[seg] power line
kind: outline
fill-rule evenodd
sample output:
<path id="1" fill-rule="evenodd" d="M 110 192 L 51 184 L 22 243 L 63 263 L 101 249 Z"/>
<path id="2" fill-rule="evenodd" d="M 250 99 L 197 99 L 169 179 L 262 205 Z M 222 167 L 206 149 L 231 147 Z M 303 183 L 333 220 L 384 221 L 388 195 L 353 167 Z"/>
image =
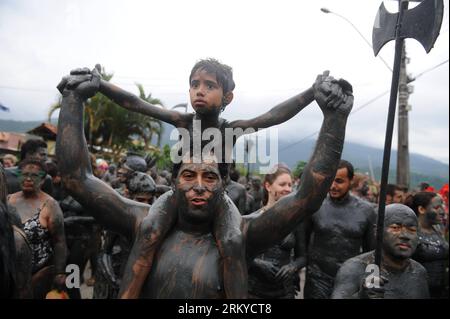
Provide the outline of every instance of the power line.
<path id="1" fill-rule="evenodd" d="M 350 115 L 352 115 L 357 112 L 366 107 L 372 103 L 379 99 L 391 91 L 389 90 L 386 91 L 380 94 L 374 98 L 370 100 L 361 106 L 351 112 Z M 281 151 L 280 152 L 293 146 L 298 144 L 311 137 L 319 133 L 319 131 L 317 131 L 313 133 L 298 141 L 288 145 L 279 150 Z"/>
<path id="2" fill-rule="evenodd" d="M 435 66 L 420 73 L 416 76 L 410 81 L 408 82 L 411 82 L 415 80 L 425 74 L 449 62 L 449 59 L 446 60 L 436 65 Z"/>
<path id="3" fill-rule="evenodd" d="M 351 112 L 350 115 L 352 115 L 364 108 L 368 106 L 385 95 L 391 91 L 389 89 L 373 98 L 361 106 Z M 305 137 L 300 140 L 290 144 L 280 149 L 279 152 L 283 151 L 295 145 L 299 144 L 309 138 L 319 133 L 319 131 L 317 131 Z M 425 74 L 436 69 L 437 68 L 449 62 L 449 58 L 447 60 L 440 63 L 431 68 L 424 71 L 420 73 L 415 77 L 411 80 L 413 81 Z"/>

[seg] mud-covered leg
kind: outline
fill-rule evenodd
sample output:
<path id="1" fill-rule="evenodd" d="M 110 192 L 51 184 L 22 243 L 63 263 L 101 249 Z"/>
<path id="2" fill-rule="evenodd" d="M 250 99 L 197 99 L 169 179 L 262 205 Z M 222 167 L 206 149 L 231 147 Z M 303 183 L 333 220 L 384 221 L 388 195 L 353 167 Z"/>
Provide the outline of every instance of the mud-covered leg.
<path id="1" fill-rule="evenodd" d="M 223 267 L 223 279 L 226 298 L 233 299 L 242 299 L 248 297 L 248 275 L 246 259 L 245 247 L 242 234 L 240 227 L 241 223 L 241 216 L 237 208 L 229 197 L 225 194 L 224 199 L 225 203 L 221 207 L 215 220 L 214 229 L 214 234 L 222 261 Z"/>
<path id="2" fill-rule="evenodd" d="M 156 252 L 168 232 L 172 227 L 176 221 L 177 213 L 173 192 L 169 191 L 161 196 L 153 205 L 147 217 L 144 218 L 142 222 L 129 256 L 123 277 L 119 294 L 119 298 L 126 299 L 134 299 L 139 298 L 142 287 L 151 269 Z"/>

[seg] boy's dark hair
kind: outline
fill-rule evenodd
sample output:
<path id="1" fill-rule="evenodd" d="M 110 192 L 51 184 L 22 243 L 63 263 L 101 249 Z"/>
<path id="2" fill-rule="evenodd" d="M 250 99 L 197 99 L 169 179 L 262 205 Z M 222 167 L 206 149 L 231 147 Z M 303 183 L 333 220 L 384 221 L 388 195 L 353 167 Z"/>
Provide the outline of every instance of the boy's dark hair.
<path id="1" fill-rule="evenodd" d="M 36 139 L 30 139 L 25 142 L 21 147 L 20 156 L 22 161 L 23 160 L 24 160 L 28 154 L 32 154 L 36 152 L 39 148 L 47 148 L 47 143 L 42 140 Z"/>
<path id="2" fill-rule="evenodd" d="M 349 162 L 345 160 L 340 160 L 339 164 L 338 169 L 345 168 L 347 168 L 347 174 L 349 179 L 352 180 L 354 176 L 354 169 L 353 165 Z"/>
<path id="3" fill-rule="evenodd" d="M 192 78 L 195 73 L 200 70 L 203 70 L 210 74 L 214 74 L 219 85 L 221 85 L 224 94 L 233 91 L 235 87 L 235 83 L 233 77 L 232 68 L 227 65 L 221 63 L 217 60 L 213 58 L 207 58 L 209 59 L 204 59 L 197 62 L 192 69 L 189 78 L 189 85 Z"/>

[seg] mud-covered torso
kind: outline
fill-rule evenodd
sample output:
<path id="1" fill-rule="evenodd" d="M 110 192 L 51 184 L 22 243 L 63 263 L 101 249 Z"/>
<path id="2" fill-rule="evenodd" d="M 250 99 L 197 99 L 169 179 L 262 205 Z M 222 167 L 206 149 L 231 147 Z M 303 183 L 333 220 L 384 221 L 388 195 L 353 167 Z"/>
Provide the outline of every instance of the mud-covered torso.
<path id="1" fill-rule="evenodd" d="M 428 281 L 430 288 L 441 287 L 445 285 L 445 277 L 446 265 L 448 262 L 449 250 L 449 246 L 441 234 L 435 231 L 431 233 L 425 233 L 420 231 L 418 232 L 419 242 L 414 254 L 412 258 L 423 265 L 427 271 L 428 275 Z"/>
<path id="2" fill-rule="evenodd" d="M 179 230 L 175 230 L 170 233 L 161 246 L 155 258 L 152 269 L 143 287 L 141 298 L 183 299 L 202 298 L 224 298 L 223 281 L 220 272 L 221 267 L 220 262 L 220 257 L 213 234 L 199 235 L 194 235 L 183 232 Z"/>
<path id="3" fill-rule="evenodd" d="M 429 298 L 428 289 L 426 282 L 426 271 L 419 263 L 411 259 L 410 262 L 405 269 L 396 271 L 389 271 L 382 267 L 381 270 L 381 275 L 385 277 L 388 281 L 384 286 L 384 299 L 425 299 Z M 352 259 L 354 261 L 353 266 L 349 271 L 360 274 L 361 279 L 369 273 L 364 273 L 368 264 L 374 264 L 374 252 L 372 251 L 358 256 Z"/>
<path id="4" fill-rule="evenodd" d="M 337 203 L 331 200 L 329 195 L 324 201 L 320 209 L 312 216 L 313 230 L 311 237 L 309 248 L 309 253 L 310 263 L 314 264 L 319 267 L 322 271 L 331 276 L 335 276 L 339 268 L 344 261 L 361 253 L 363 244 L 366 239 L 369 229 L 375 221 L 375 217 L 373 208 L 370 204 L 359 199 L 350 194 L 344 201 Z"/>

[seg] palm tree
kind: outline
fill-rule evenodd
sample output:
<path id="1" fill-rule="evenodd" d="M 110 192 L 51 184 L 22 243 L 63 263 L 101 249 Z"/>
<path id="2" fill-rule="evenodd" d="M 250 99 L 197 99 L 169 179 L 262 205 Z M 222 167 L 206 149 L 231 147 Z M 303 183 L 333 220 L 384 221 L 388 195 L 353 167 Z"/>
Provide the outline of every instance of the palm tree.
<path id="1" fill-rule="evenodd" d="M 148 126 L 148 127 L 150 134 L 150 141 L 152 140 L 153 134 L 156 134 L 157 138 L 157 145 L 159 148 L 161 143 L 161 139 L 163 132 L 164 128 L 161 120 L 156 119 L 152 117 L 148 117 L 150 118 L 150 122 Z M 160 99 L 154 98 L 153 98 L 151 93 L 150 92 L 147 96 L 142 85 L 143 84 L 136 83 L 137 88 L 138 86 L 139 93 L 139 97 L 144 100 L 154 105 L 158 105 L 164 108 L 164 106 Z"/>

